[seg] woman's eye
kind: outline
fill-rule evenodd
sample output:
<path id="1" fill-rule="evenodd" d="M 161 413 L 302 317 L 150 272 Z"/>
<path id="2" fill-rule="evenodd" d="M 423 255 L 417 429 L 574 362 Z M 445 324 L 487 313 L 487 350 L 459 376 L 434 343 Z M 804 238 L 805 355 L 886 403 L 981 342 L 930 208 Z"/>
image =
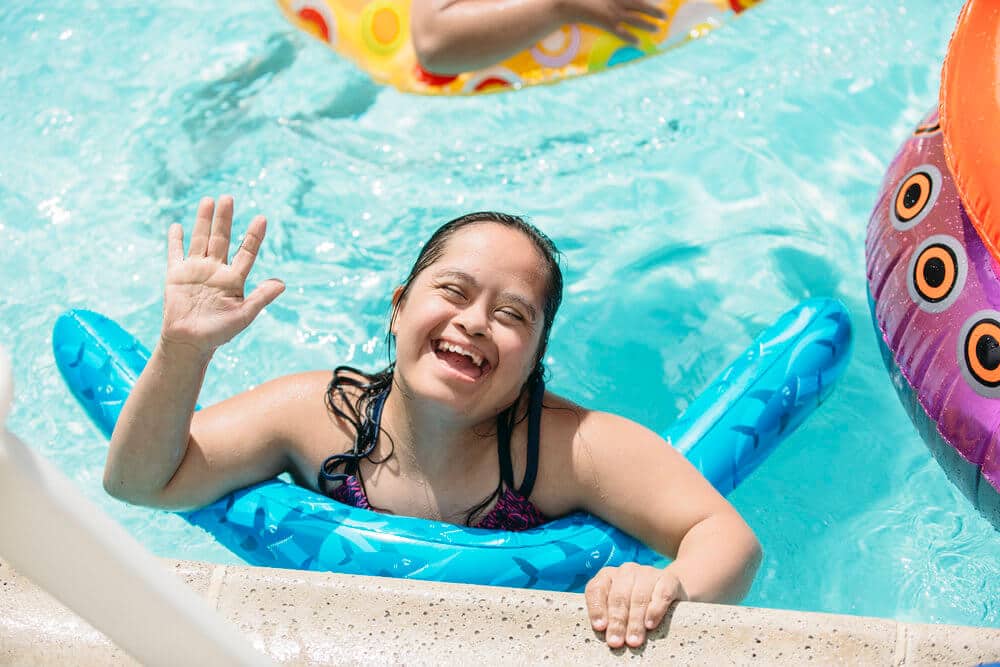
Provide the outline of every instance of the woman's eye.
<path id="1" fill-rule="evenodd" d="M 464 298 L 464 293 L 458 288 L 454 286 L 449 285 L 445 285 L 441 287 L 444 292 L 450 296 L 460 298 Z"/>
<path id="2" fill-rule="evenodd" d="M 524 317 L 518 312 L 507 308 L 505 308 L 498 311 L 498 313 L 503 315 L 506 317 L 519 321 L 523 321 Z"/>

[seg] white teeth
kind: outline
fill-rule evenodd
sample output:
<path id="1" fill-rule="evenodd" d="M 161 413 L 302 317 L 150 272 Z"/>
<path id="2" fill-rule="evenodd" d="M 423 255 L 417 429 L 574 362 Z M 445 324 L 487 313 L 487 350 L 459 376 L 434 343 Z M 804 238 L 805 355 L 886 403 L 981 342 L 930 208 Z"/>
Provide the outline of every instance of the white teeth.
<path id="1" fill-rule="evenodd" d="M 470 358 L 474 364 L 481 367 L 483 362 L 483 357 L 472 351 L 463 348 L 447 341 L 441 340 L 437 346 L 439 350 L 447 351 L 461 354 Z"/>

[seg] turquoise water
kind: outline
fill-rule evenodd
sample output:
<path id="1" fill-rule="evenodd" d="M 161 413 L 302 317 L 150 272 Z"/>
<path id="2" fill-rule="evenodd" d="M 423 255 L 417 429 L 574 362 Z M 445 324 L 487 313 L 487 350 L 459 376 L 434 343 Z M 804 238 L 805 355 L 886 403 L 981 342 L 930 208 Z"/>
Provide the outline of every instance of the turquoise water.
<path id="1" fill-rule="evenodd" d="M 346 63 L 290 28 L 269 2 L 239 3 L 199 0 L 142 5 L 73 1 L 0 8 L 0 137 L 0 245 L 0 342 L 13 350 L 18 396 L 9 426 L 72 477 L 84 492 L 159 555 L 236 562 L 235 557 L 173 515 L 120 505 L 100 490 L 104 443 L 63 388 L 51 356 L 49 334 L 56 317 L 69 306 L 102 310 L 151 342 L 158 328 L 167 226 L 189 220 L 200 196 L 231 191 L 242 223 L 264 211 L 272 223 L 255 277 L 281 276 L 290 289 L 252 328 L 217 355 L 201 399 L 206 404 L 283 373 L 348 362 L 372 368 L 384 361 L 383 335 L 389 295 L 428 233 L 447 217 L 490 207 L 528 215 L 564 249 L 568 288 L 548 358 L 552 387 L 585 404 L 621 413 L 662 432 L 722 366 L 779 314 L 809 296 L 836 296 L 850 308 L 857 328 L 854 360 L 831 398 L 732 498 L 765 545 L 766 559 L 747 604 L 987 626 L 1000 626 L 1000 536 L 949 483 L 908 422 L 879 358 L 865 299 L 863 239 L 884 169 L 906 134 L 936 99 L 939 68 L 960 1 L 807 3 L 771 0 L 701 42 L 609 73 L 508 95 L 463 99 L 420 99 L 377 87 Z"/>

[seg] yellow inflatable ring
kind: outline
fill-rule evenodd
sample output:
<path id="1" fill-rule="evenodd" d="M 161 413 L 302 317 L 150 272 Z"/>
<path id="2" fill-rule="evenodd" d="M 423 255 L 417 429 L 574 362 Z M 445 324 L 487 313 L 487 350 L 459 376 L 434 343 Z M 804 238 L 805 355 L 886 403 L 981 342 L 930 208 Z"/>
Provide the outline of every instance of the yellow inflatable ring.
<path id="1" fill-rule="evenodd" d="M 531 48 L 489 68 L 455 75 L 438 75 L 424 70 L 416 58 L 410 39 L 410 0 L 277 0 L 279 7 L 293 24 L 348 58 L 377 81 L 407 92 L 432 95 L 466 95 L 517 89 L 526 86 L 551 83 L 570 77 L 598 71 L 626 62 L 658 53 L 704 35 L 730 17 L 756 4 L 762 0 L 659 0 L 667 18 L 656 22 L 659 29 L 654 33 L 635 32 L 640 41 L 633 46 L 613 35 L 587 25 L 566 25 Z"/>

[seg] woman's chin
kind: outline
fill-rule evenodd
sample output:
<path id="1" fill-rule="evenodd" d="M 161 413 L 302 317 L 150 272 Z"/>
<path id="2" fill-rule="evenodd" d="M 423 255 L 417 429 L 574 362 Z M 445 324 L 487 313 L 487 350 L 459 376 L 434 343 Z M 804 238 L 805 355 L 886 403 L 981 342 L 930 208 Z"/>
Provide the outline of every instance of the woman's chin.
<path id="1" fill-rule="evenodd" d="M 457 413 L 466 414 L 473 405 L 479 402 L 483 394 L 482 390 L 485 385 L 481 382 L 463 375 L 451 369 L 434 368 L 432 373 L 427 373 L 414 382 L 408 383 L 408 394 L 414 399 L 447 408 Z"/>

